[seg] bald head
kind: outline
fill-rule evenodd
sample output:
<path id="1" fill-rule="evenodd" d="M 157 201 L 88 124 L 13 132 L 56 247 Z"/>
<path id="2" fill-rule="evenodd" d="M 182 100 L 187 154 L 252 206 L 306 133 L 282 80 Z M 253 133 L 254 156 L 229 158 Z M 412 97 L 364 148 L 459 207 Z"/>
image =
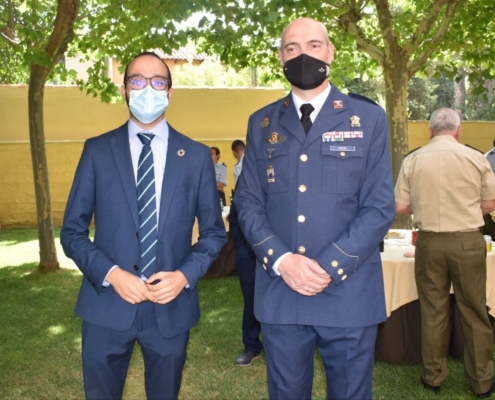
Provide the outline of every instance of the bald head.
<path id="1" fill-rule="evenodd" d="M 313 19 L 307 18 L 300 18 L 290 23 L 283 31 L 279 50 L 279 54 L 282 66 L 290 59 L 297 57 L 303 53 L 329 64 L 333 61 L 334 51 L 333 45 L 329 41 L 327 30 L 321 23 Z"/>
<path id="2" fill-rule="evenodd" d="M 279 48 L 282 49 L 287 42 L 287 35 L 290 38 L 293 33 L 298 31 L 313 32 L 315 36 L 321 36 L 321 39 L 323 39 L 325 44 L 329 46 L 330 42 L 328 35 L 328 32 L 325 26 L 320 22 L 310 18 L 300 18 L 291 22 L 287 26 L 283 31 L 281 36 L 281 40 Z"/>

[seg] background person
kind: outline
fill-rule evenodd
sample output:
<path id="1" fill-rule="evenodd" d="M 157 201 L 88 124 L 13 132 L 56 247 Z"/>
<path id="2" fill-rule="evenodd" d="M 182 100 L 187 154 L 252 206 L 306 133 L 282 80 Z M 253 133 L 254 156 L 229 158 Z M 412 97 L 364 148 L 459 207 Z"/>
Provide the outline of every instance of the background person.
<path id="1" fill-rule="evenodd" d="M 480 229 L 483 225 L 483 215 L 495 209 L 495 175 L 482 153 L 458 143 L 461 128 L 459 116 L 454 110 L 443 108 L 434 112 L 430 119 L 430 142 L 404 159 L 395 189 L 397 214 L 414 214 L 413 225 L 419 228 L 416 244 L 415 259 L 415 277 L 421 309 L 421 349 L 423 368 L 421 379 L 424 387 L 437 393 L 448 375 L 446 358 L 449 344 L 450 288 L 452 283 L 459 312 L 464 339 L 464 362 L 466 378 L 479 399 L 489 397 L 495 390 L 495 383 L 492 378 L 493 372 L 493 335 L 486 308 L 486 246 Z"/>
<path id="2" fill-rule="evenodd" d="M 255 315 L 261 323 L 264 349 L 267 358 L 269 397 L 273 399 L 311 399 L 314 351 L 317 346 L 322 358 L 327 379 L 327 397 L 333 399 L 371 399 L 374 350 L 378 324 L 386 319 L 382 270 L 378 245 L 389 229 L 395 214 L 388 136 L 388 122 L 384 111 L 372 101 L 359 96 L 349 97 L 328 82 L 329 64 L 334 60 L 334 48 L 323 24 L 308 18 L 301 18 L 289 24 L 283 32 L 279 53 L 281 64 L 292 89 L 288 96 L 257 111 L 249 119 L 246 151 L 234 201 L 239 213 L 239 224 L 257 256 L 255 299 Z"/>
<path id="3" fill-rule="evenodd" d="M 216 181 L 216 185 L 218 192 L 219 197 L 222 201 L 222 203 L 225 207 L 226 203 L 225 188 L 227 185 L 227 168 L 225 164 L 219 162 L 220 156 L 220 151 L 218 147 L 210 147 L 211 156 L 215 169 Z"/>
<path id="4" fill-rule="evenodd" d="M 234 166 L 234 187 L 236 187 L 238 179 L 242 170 L 242 164 L 244 156 L 245 150 L 245 145 L 243 141 L 241 140 L 236 140 L 232 143 L 231 147 L 233 155 L 237 161 L 237 162 Z"/>
<path id="5" fill-rule="evenodd" d="M 146 394 L 149 399 L 177 399 L 179 391 L 190 329 L 198 322 L 200 314 L 196 285 L 227 240 L 214 183 L 215 176 L 208 148 L 175 131 L 165 120 L 164 112 L 173 93 L 171 76 L 168 67 L 156 54 L 147 52 L 138 55 L 126 67 L 122 92 L 130 111 L 129 122 L 116 129 L 86 141 L 67 204 L 61 235 L 61 242 L 67 256 L 74 261 L 83 274 L 82 284 L 76 306 L 76 313 L 83 319 L 82 334 L 82 354 L 85 395 L 89 399 L 121 399 L 129 363 L 135 342 L 139 342 L 144 357 Z M 195 216 L 198 220 L 200 239 L 192 249 L 191 238 Z M 94 216 L 95 226 L 94 242 L 88 238 L 89 226 Z"/>
<path id="6" fill-rule="evenodd" d="M 255 277 L 256 265 L 256 256 L 250 245 L 244 236 L 239 225 L 237 209 L 236 210 L 234 198 L 230 205 L 229 222 L 230 236 L 234 242 L 236 253 L 235 261 L 239 275 L 239 279 L 244 301 L 242 324 L 242 339 L 244 346 L 244 351 L 235 359 L 235 365 L 240 366 L 248 366 L 259 357 L 262 349 L 262 343 L 260 339 L 261 327 L 260 322 L 255 318 L 254 311 Z M 242 161 L 244 156 L 245 146 L 243 141 L 239 140 L 235 140 L 231 146 L 234 157 L 239 161 L 234 167 L 234 177 L 236 184 L 242 169 Z"/>
<path id="7" fill-rule="evenodd" d="M 485 156 L 489 162 L 493 171 L 495 172 L 495 138 L 493 141 L 493 146 L 494 146 L 491 150 L 486 153 L 485 152 Z"/>

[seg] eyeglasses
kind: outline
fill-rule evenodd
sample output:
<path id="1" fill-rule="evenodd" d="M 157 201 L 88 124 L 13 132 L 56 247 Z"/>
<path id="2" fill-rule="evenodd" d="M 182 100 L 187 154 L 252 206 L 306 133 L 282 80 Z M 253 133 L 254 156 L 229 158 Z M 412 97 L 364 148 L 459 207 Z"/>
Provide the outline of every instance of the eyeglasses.
<path id="1" fill-rule="evenodd" d="M 127 82 L 132 90 L 140 90 L 145 88 L 149 82 L 152 88 L 158 91 L 162 91 L 166 89 L 169 84 L 169 80 L 167 77 L 159 76 L 159 75 L 151 77 L 145 77 L 141 75 L 135 75 L 128 77 Z"/>

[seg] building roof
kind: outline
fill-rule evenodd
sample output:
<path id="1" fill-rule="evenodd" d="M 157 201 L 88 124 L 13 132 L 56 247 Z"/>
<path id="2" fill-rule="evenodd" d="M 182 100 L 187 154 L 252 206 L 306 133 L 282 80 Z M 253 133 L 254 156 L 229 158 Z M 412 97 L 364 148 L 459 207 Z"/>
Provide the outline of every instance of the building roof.
<path id="1" fill-rule="evenodd" d="M 155 49 L 153 50 L 157 55 L 163 59 L 168 60 L 182 60 L 205 61 L 208 57 L 206 53 L 197 54 L 190 51 L 186 47 L 181 47 L 178 49 L 173 49 L 171 54 L 166 54 L 160 49 Z"/>

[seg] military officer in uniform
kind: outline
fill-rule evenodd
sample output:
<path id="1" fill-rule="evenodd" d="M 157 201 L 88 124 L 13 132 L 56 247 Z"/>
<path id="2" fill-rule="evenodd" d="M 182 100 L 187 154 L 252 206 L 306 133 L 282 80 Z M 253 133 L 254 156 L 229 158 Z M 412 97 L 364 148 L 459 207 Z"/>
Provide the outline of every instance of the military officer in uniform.
<path id="1" fill-rule="evenodd" d="M 485 154 L 485 156 L 489 162 L 491 166 L 493 171 L 495 172 L 495 138 L 493 141 L 493 148 Z"/>
<path id="2" fill-rule="evenodd" d="M 219 162 L 220 156 L 220 151 L 218 147 L 210 147 L 211 154 L 213 163 L 215 168 L 216 180 L 217 188 L 219 195 L 219 197 L 222 201 L 222 203 L 225 207 L 226 203 L 225 188 L 227 185 L 227 166 L 223 163 Z"/>
<path id="3" fill-rule="evenodd" d="M 261 323 L 265 353 L 267 358 L 269 395 L 271 399 L 311 399 L 314 351 L 317 346 L 323 361 L 327 379 L 327 397 L 334 399 L 371 399 L 374 348 L 378 324 L 386 319 L 383 282 L 379 245 L 393 221 L 395 210 L 388 139 L 388 122 L 385 112 L 372 101 L 357 95 L 347 96 L 328 82 L 329 64 L 334 60 L 334 49 L 323 24 L 308 18 L 292 21 L 283 32 L 279 54 L 284 73 L 293 88 L 288 96 L 254 113 L 249 119 L 246 151 L 235 197 L 241 227 L 257 258 L 255 297 L 255 315 Z"/>
<path id="4" fill-rule="evenodd" d="M 449 340 L 450 288 L 453 287 L 464 338 L 464 368 L 467 379 L 478 398 L 489 398 L 495 391 L 495 382 L 492 378 L 493 372 L 493 333 L 486 309 L 486 282 L 487 278 L 485 242 L 480 231 L 484 215 L 495 209 L 495 177 L 487 161 L 480 152 L 458 143 L 461 130 L 459 114 L 452 109 L 442 108 L 432 113 L 430 120 L 430 143 L 404 159 L 395 189 L 397 213 L 407 215 L 414 214 L 413 225 L 419 228 L 416 244 L 415 278 L 421 309 L 421 348 L 423 369 L 421 379 L 423 386 L 438 394 L 448 374 L 447 359 Z"/>

